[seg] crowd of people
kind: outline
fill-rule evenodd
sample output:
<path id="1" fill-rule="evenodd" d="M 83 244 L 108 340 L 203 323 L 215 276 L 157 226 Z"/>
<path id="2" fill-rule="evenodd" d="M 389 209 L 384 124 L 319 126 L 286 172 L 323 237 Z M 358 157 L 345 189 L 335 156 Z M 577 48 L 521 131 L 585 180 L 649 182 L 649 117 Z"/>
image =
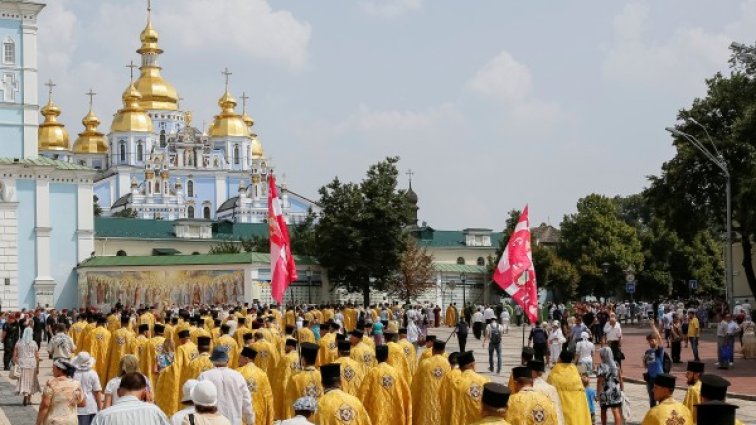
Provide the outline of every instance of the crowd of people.
<path id="1" fill-rule="evenodd" d="M 450 306 L 383 304 L 364 308 L 353 305 L 306 305 L 285 307 L 255 303 L 241 305 L 173 307 L 162 310 L 149 306 L 115 306 L 109 313 L 95 310 L 21 312 L 3 315 L 4 368 L 10 371 L 25 405 L 31 402 L 31 395 L 43 393 L 36 425 L 71 424 L 85 425 L 156 424 L 211 425 L 271 424 L 411 425 L 520 424 L 592 425 L 597 403 L 601 423 L 623 423 L 624 392 L 621 314 L 613 305 L 576 304 L 569 310 L 562 305 L 547 306 L 545 321 L 532 325 L 519 367 L 512 368 L 508 385 L 499 385 L 475 370 L 475 355 L 467 349 L 468 332 L 488 350 L 488 372 L 499 374 L 502 370 L 502 337 L 512 325 L 523 324 L 522 311 L 508 305 Z M 684 311 L 685 333 L 675 310 L 668 330 L 664 309 L 658 323 L 652 320 L 644 360 L 650 408 L 642 424 L 714 424 L 701 418 L 734 416 L 735 407 L 724 401 L 728 382 L 717 376 L 705 374 L 696 350 L 698 326 L 695 310 Z M 677 381 L 666 368 L 664 342 L 671 346 L 673 361 L 684 332 L 695 356 L 686 373 L 688 388 L 683 404 L 671 397 Z M 447 353 L 446 342 L 435 337 L 433 328 L 444 325 L 454 329 L 460 349 Z M 52 378 L 41 387 L 38 380 L 40 356 L 52 358 Z M 743 325 L 743 344 L 750 344 Z M 45 339 L 47 353 L 40 354 Z"/>

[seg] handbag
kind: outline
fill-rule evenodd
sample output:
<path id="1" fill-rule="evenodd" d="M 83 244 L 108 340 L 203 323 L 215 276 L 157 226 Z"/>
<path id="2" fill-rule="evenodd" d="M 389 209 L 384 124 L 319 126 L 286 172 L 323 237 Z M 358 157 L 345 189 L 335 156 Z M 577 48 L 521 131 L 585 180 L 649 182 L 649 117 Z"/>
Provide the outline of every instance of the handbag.
<path id="1" fill-rule="evenodd" d="M 622 414 L 625 421 L 629 421 L 630 419 L 631 414 L 630 407 L 630 400 L 627 396 L 627 394 L 623 391 L 621 392 L 622 396 Z"/>
<path id="2" fill-rule="evenodd" d="M 9 374 L 9 378 L 12 379 L 19 379 L 21 375 L 21 373 L 20 366 L 14 362 L 12 362 L 11 365 Z"/>

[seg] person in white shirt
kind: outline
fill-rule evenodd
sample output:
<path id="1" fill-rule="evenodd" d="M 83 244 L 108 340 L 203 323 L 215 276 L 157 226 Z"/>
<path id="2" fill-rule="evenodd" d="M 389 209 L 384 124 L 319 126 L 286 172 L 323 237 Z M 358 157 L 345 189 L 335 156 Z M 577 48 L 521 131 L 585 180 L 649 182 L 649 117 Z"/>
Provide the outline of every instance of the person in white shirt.
<path id="1" fill-rule="evenodd" d="M 502 312 L 500 315 L 500 323 L 502 327 L 505 334 L 508 334 L 510 321 L 510 315 L 509 310 L 504 306 Z"/>
<path id="2" fill-rule="evenodd" d="M 730 347 L 730 353 L 729 364 L 731 367 L 734 363 L 734 350 L 735 340 L 737 336 L 740 329 L 737 323 L 734 318 L 730 315 L 730 320 L 728 321 L 726 335 L 726 342 Z"/>
<path id="3" fill-rule="evenodd" d="M 589 340 L 590 336 L 588 332 L 581 332 L 581 340 L 576 345 L 576 356 L 578 367 L 582 375 L 584 373 L 593 374 L 593 360 L 594 344 Z"/>
<path id="4" fill-rule="evenodd" d="M 123 376 L 118 390 L 120 397 L 112 406 L 97 413 L 92 421 L 92 425 L 171 425 L 165 414 L 154 404 L 141 401 L 145 396 L 145 392 L 147 385 L 145 377 L 142 374 L 136 373 L 128 373 Z"/>
<path id="5" fill-rule="evenodd" d="M 78 414 L 80 424 L 90 424 L 97 412 L 102 409 L 102 397 L 101 399 L 102 387 L 98 375 L 94 369 L 95 359 L 87 352 L 81 352 L 70 361 L 77 369 L 74 374 L 73 379 L 79 382 L 86 400 L 86 405 L 78 408 L 77 416 Z"/>
<path id="6" fill-rule="evenodd" d="M 245 424 L 253 424 L 255 419 L 255 415 L 252 409 L 251 399 L 251 395 L 244 377 L 238 372 L 227 367 L 228 365 L 229 357 L 225 347 L 216 347 L 209 360 L 214 364 L 214 368 L 201 373 L 198 378 L 198 381 L 211 381 L 216 387 L 219 401 L 218 406 L 218 411 L 229 420 L 232 425 L 241 425 L 243 417 Z M 195 400 L 195 408 L 197 403 Z"/>
<path id="7" fill-rule="evenodd" d="M 615 361 L 619 366 L 621 363 L 620 351 L 622 335 L 621 325 L 617 320 L 615 313 L 611 313 L 608 320 L 603 329 L 604 337 L 606 344 L 608 344 L 612 351 Z"/>
<path id="8" fill-rule="evenodd" d="M 191 396 L 191 392 L 194 387 L 199 381 L 192 379 L 188 379 L 184 384 L 182 388 L 182 394 L 181 403 L 187 406 L 185 408 L 175 413 L 171 418 L 172 425 L 181 425 L 184 419 L 187 415 L 191 413 L 195 413 L 195 408 Z"/>
<path id="9" fill-rule="evenodd" d="M 48 350 L 51 359 L 55 360 L 61 358 L 67 360 L 71 358 L 76 346 L 71 338 L 66 333 L 66 329 L 64 323 L 55 324 L 55 334 L 48 342 Z"/>
<path id="10" fill-rule="evenodd" d="M 496 317 L 495 313 L 493 309 L 490 305 L 484 309 L 483 314 L 483 321 L 488 322 Z"/>
<path id="11" fill-rule="evenodd" d="M 473 314 L 471 318 L 472 326 L 474 335 L 476 339 L 480 340 L 484 329 L 483 315 L 480 308 L 477 308 Z"/>
<path id="12" fill-rule="evenodd" d="M 314 397 L 306 396 L 297 399 L 293 404 L 293 408 L 295 416 L 293 418 L 281 421 L 279 425 L 314 425 L 309 419 L 313 416 L 317 409 L 317 405 L 318 401 Z"/>
<path id="13" fill-rule="evenodd" d="M 420 335 L 420 331 L 416 324 L 415 324 L 414 320 L 409 319 L 407 329 L 407 337 L 408 341 L 412 343 L 416 350 L 418 347 L 418 342 Z"/>

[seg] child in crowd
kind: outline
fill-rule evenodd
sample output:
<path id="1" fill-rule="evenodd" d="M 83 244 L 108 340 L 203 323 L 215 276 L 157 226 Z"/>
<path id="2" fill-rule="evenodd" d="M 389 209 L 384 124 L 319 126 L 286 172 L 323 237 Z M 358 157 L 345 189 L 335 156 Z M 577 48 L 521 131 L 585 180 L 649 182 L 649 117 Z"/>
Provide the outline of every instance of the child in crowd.
<path id="1" fill-rule="evenodd" d="M 588 373 L 582 373 L 582 382 L 585 389 L 586 397 L 588 402 L 591 419 L 591 424 L 595 423 L 595 412 L 596 390 L 590 387 L 590 381 Z"/>

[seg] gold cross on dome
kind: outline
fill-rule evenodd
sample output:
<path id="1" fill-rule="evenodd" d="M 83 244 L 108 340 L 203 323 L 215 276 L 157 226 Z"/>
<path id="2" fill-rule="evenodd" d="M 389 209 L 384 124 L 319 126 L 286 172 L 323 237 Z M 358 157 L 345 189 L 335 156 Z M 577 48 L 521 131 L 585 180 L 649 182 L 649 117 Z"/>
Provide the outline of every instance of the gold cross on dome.
<path id="1" fill-rule="evenodd" d="M 92 109 L 93 99 L 93 98 L 96 94 L 90 87 L 89 91 L 84 94 L 90 97 L 89 98 L 90 110 Z"/>
<path id="2" fill-rule="evenodd" d="M 126 67 L 129 68 L 130 68 L 130 78 L 133 83 L 133 78 L 134 70 L 135 68 L 139 68 L 134 64 L 133 59 L 128 66 L 127 64 Z"/>
<path id="3" fill-rule="evenodd" d="M 43 84 L 48 87 L 48 100 L 52 100 L 51 99 L 53 88 L 54 87 L 56 86 L 50 78 L 47 83 Z"/>
<path id="4" fill-rule="evenodd" d="M 247 101 L 249 98 L 244 91 L 240 97 L 242 100 L 243 109 L 242 114 L 246 113 L 246 105 Z"/>
<path id="5" fill-rule="evenodd" d="M 415 173 L 410 169 L 404 174 L 408 175 L 409 179 L 409 183 L 411 187 L 412 177 Z"/>
<path id="6" fill-rule="evenodd" d="M 225 77 L 225 86 L 228 90 L 229 76 L 233 74 L 229 71 L 227 67 L 226 67 L 222 73 Z"/>

